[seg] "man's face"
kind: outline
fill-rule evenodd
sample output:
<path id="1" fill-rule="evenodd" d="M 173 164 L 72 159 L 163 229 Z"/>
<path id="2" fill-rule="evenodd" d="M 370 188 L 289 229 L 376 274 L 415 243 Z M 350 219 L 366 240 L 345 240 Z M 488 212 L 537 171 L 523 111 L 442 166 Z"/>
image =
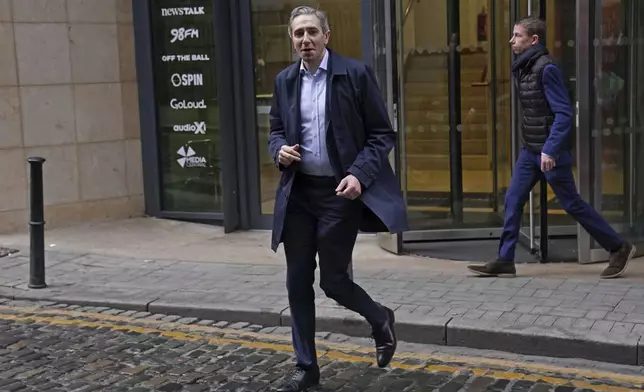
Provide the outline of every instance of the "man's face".
<path id="1" fill-rule="evenodd" d="M 513 30 L 513 34 L 511 40 L 509 41 L 513 52 L 518 55 L 522 53 L 534 45 L 538 43 L 538 35 L 528 35 L 527 30 L 521 25 L 515 25 Z"/>
<path id="2" fill-rule="evenodd" d="M 323 34 L 320 20 L 314 15 L 300 15 L 294 19 L 291 27 L 292 31 L 292 38 L 294 49 L 298 53 L 305 63 L 315 63 L 321 61 L 323 57 L 325 48 L 330 36 L 330 30 Z"/>

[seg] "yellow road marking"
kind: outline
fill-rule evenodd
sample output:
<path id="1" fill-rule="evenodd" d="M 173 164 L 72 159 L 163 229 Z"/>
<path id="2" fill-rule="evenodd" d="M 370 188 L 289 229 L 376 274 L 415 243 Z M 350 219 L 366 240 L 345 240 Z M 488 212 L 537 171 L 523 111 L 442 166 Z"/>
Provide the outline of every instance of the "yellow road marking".
<path id="1" fill-rule="evenodd" d="M 541 364 L 519 363 L 501 359 L 468 357 L 452 355 L 407 353 L 396 353 L 396 361 L 391 361 L 391 367 L 406 370 L 424 370 L 430 372 L 460 373 L 467 371 L 477 375 L 514 380 L 542 381 L 555 385 L 562 385 L 570 383 L 580 388 L 587 388 L 603 392 L 621 392 L 641 390 L 644 386 L 644 376 L 627 375 L 610 372 Z M 101 328 L 101 327 L 144 334 L 156 333 L 169 338 L 182 341 L 206 341 L 215 345 L 236 344 L 249 348 L 266 349 L 275 351 L 292 352 L 290 336 L 264 334 L 238 330 L 168 322 L 86 312 L 30 307 L 13 307 L 0 305 L 0 311 L 8 311 L 27 315 L 0 313 L 0 319 L 19 321 L 41 322 L 56 325 Z M 317 340 L 316 344 L 327 349 L 318 351 L 320 355 L 332 359 L 353 362 L 373 363 L 373 349 L 350 344 L 346 344 Z M 637 385 L 638 389 L 632 389 L 600 384 L 594 384 L 584 381 L 573 381 L 558 377 L 545 376 L 548 372 L 571 377 L 599 381 L 608 379 L 620 383 Z M 406 358 L 426 362 L 442 362 L 446 365 L 413 365 L 400 362 Z M 224 338 L 205 336 L 199 333 L 214 333 L 235 335 L 240 338 Z M 157 328 L 134 325 L 118 325 L 113 322 L 135 323 L 158 326 Z M 480 368 L 484 366 L 511 369 L 524 372 L 503 371 Z M 284 341 L 284 344 L 263 342 L 258 340 Z M 68 319 L 53 317 L 55 315 L 78 318 Z M 78 317 L 94 319 L 99 321 L 87 321 Z M 543 376 L 523 373 L 525 372 L 544 374 Z M 190 332 L 177 331 L 168 329 L 182 329 Z M 366 354 L 362 356 L 354 354 Z"/>

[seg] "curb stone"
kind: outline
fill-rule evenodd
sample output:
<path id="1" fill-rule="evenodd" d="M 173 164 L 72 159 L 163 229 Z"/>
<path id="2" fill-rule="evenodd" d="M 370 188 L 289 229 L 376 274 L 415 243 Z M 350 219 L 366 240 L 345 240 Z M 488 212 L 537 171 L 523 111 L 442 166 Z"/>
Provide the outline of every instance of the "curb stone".
<path id="1" fill-rule="evenodd" d="M 640 335 L 633 334 L 616 337 L 609 334 L 581 331 L 575 335 L 567 331 L 547 330 L 534 325 L 526 325 L 524 329 L 502 323 L 449 317 L 417 316 L 402 313 L 397 316 L 396 325 L 397 339 L 407 342 L 504 351 L 518 354 L 565 358 L 576 358 L 627 365 L 644 365 L 644 341 Z M 14 290 L 12 294 L 0 291 L 0 297 L 15 300 L 44 301 L 94 307 L 103 306 L 114 309 L 131 310 L 205 319 L 258 324 L 267 327 L 290 326 L 290 313 L 288 307 L 254 307 L 232 304 L 177 304 L 154 300 L 150 302 L 115 298 L 87 298 L 83 296 L 63 295 L 33 295 L 27 292 Z M 316 326 L 320 330 L 360 337 L 369 336 L 370 329 L 367 323 L 357 315 L 343 309 L 317 306 Z"/>

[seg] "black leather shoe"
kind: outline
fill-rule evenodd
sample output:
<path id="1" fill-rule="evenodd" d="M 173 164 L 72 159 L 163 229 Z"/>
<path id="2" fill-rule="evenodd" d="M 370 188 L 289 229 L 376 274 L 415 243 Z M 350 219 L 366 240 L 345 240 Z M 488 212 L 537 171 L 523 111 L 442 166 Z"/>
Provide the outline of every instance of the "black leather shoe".
<path id="1" fill-rule="evenodd" d="M 381 368 L 386 367 L 390 362 L 397 348 L 397 341 L 394 328 L 395 318 L 393 310 L 392 310 L 384 306 L 383 307 L 387 315 L 387 319 L 384 325 L 378 328 L 373 328 L 373 336 L 376 346 L 376 353 L 377 365 Z"/>
<path id="2" fill-rule="evenodd" d="M 319 384 L 320 375 L 318 370 L 313 370 L 307 371 L 301 368 L 297 368 L 290 376 L 289 375 L 282 385 L 274 390 L 277 392 L 296 392 L 307 391 L 307 388 L 313 387 Z"/>

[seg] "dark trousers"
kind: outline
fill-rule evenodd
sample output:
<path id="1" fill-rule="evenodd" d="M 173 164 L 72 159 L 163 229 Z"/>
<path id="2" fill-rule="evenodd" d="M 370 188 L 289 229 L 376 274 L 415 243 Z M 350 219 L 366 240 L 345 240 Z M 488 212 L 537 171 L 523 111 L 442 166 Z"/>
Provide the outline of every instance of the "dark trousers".
<path id="1" fill-rule="evenodd" d="M 610 252 L 615 251 L 622 245 L 623 239 L 612 229 L 604 218 L 595 211 L 588 203 L 581 199 L 576 187 L 572 171 L 572 156 L 568 153 L 561 163 L 557 162 L 557 167 L 545 173 L 540 170 L 541 155 L 529 151 L 523 148 L 519 155 L 506 196 L 505 205 L 505 221 L 499 249 L 499 260 L 514 262 L 515 253 L 524 206 L 529 197 L 529 193 L 543 175 L 566 212 L 570 215 L 605 249 Z"/>
<path id="2" fill-rule="evenodd" d="M 347 272 L 359 228 L 361 216 L 361 206 L 359 201 L 353 201 L 337 196 L 335 190 L 338 183 L 333 177 L 318 177 L 305 175 L 297 173 L 288 204 L 283 235 L 283 240 L 287 264 L 287 286 L 292 324 L 292 336 L 298 367 L 308 370 L 317 368 L 317 360 L 315 346 L 315 333 L 314 274 L 316 267 L 316 254 L 318 255 L 320 267 L 320 286 L 327 296 L 345 307 L 362 315 L 372 325 L 376 326 L 384 324 L 386 315 L 382 307 L 371 299 L 365 291 L 351 280 Z"/>

